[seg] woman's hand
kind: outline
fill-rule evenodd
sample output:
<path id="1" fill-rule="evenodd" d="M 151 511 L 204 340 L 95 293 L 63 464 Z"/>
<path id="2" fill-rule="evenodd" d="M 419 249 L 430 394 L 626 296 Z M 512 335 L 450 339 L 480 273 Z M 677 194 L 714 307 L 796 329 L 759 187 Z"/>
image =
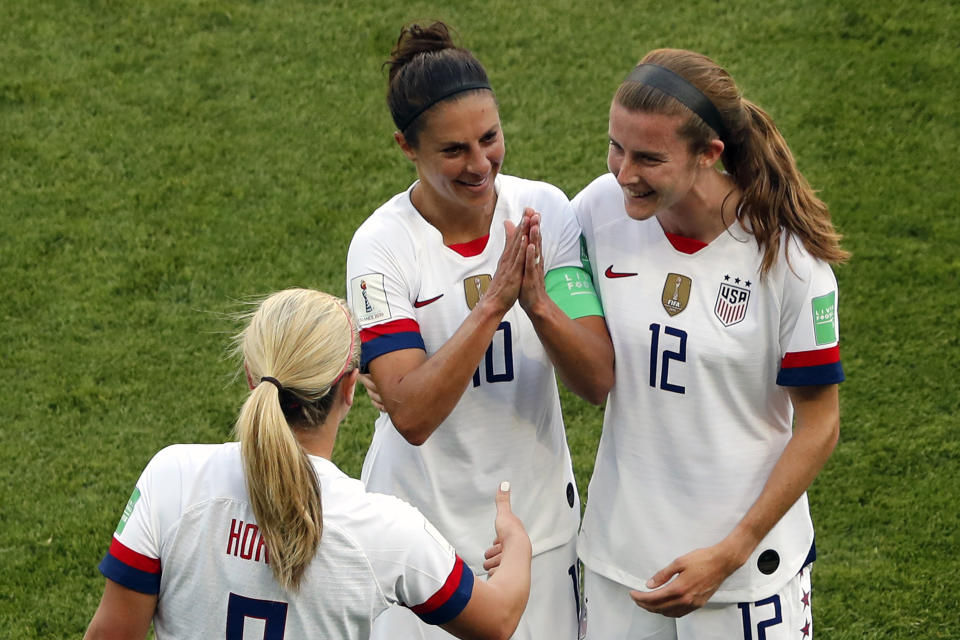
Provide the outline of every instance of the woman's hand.
<path id="1" fill-rule="evenodd" d="M 675 560 L 657 573 L 648 581 L 646 586 L 654 591 L 647 592 L 631 591 L 630 596 L 637 605 L 651 612 L 671 617 L 681 617 L 703 606 L 727 578 L 742 565 L 723 543 L 709 547 L 695 550 Z"/>
<path id="2" fill-rule="evenodd" d="M 372 377 L 368 374 L 360 374 L 359 379 L 364 387 L 371 402 L 376 409 L 382 413 L 386 413 L 386 408 L 383 402 L 383 399 Z"/>
<path id="3" fill-rule="evenodd" d="M 533 313 L 536 306 L 547 298 L 544 281 L 544 264 L 542 252 L 542 240 L 540 224 L 541 215 L 533 209 L 528 207 L 524 212 L 524 220 L 528 225 L 528 242 L 525 250 L 524 261 L 524 269 L 522 285 L 519 295 L 519 301 L 522 307 L 528 314 Z"/>
<path id="4" fill-rule="evenodd" d="M 508 220 L 504 224 L 506 231 L 506 242 L 495 273 L 483 298 L 493 304 L 499 315 L 505 314 L 514 304 L 517 300 L 524 280 L 524 270 L 530 224 L 529 218 L 525 215 L 518 227 Z"/>

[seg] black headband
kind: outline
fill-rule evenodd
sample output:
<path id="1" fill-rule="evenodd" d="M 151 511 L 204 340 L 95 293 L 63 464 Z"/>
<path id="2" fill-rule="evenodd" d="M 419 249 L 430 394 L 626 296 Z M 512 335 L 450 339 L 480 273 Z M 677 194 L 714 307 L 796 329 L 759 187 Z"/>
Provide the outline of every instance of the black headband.
<path id="1" fill-rule="evenodd" d="M 690 109 L 715 131 L 721 140 L 726 141 L 728 133 L 718 110 L 712 101 L 703 93 L 684 78 L 672 71 L 659 65 L 645 63 L 636 66 L 627 76 L 623 82 L 637 82 L 655 88 L 672 97 Z"/>
<path id="2" fill-rule="evenodd" d="M 476 81 L 463 83 L 461 82 L 455 82 L 442 87 L 435 90 L 429 95 L 421 106 L 413 108 L 404 113 L 394 114 L 393 118 L 398 130 L 402 132 L 409 127 L 417 117 L 437 103 L 447 98 L 462 92 L 478 89 L 487 89 L 492 91 L 490 84 L 486 81 Z"/>

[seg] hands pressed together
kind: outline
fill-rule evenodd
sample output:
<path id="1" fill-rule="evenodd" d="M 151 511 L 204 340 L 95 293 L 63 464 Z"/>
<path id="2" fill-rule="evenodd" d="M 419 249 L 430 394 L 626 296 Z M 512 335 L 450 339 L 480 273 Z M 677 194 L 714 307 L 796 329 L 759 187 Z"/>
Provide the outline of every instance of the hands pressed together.
<path id="1" fill-rule="evenodd" d="M 533 209 L 528 207 L 524 211 L 523 218 L 518 226 L 507 220 L 505 226 L 507 238 L 498 266 L 485 296 L 498 303 L 504 312 L 519 300 L 522 308 L 527 312 L 547 296 L 544 284 L 544 270 L 542 256 L 542 241 L 540 223 L 541 215 Z"/>

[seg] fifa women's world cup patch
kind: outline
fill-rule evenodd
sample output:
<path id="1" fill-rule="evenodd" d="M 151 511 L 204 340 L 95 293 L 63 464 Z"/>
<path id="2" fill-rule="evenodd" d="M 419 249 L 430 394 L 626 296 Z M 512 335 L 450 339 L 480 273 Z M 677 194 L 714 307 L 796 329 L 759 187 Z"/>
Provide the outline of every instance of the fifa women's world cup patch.
<path id="1" fill-rule="evenodd" d="M 353 278 L 350 283 L 351 293 L 352 310 L 361 327 L 383 322 L 391 318 L 391 314 L 384 287 L 384 276 L 380 273 L 371 273 Z"/>
<path id="2" fill-rule="evenodd" d="M 751 291 L 749 287 L 753 284 L 750 280 L 744 280 L 739 277 L 732 277 L 727 273 L 720 285 L 714 311 L 716 317 L 726 327 L 739 323 L 745 318 L 750 298 Z"/>
<path id="3" fill-rule="evenodd" d="M 661 300 L 663 307 L 671 317 L 677 315 L 685 309 L 689 301 L 692 285 L 692 281 L 689 277 L 679 274 L 673 273 L 669 273 L 666 278 L 663 289 Z"/>

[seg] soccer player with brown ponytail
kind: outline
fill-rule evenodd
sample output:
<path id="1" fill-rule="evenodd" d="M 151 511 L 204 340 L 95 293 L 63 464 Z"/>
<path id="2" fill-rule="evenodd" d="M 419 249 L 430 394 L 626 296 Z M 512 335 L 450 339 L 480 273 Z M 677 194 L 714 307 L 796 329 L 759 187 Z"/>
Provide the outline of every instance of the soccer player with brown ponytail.
<path id="1" fill-rule="evenodd" d="M 836 445 L 839 427 L 838 384 L 844 377 L 838 348 L 837 285 L 830 265 L 846 259 L 827 209 L 798 170 L 790 150 L 768 114 L 743 97 L 729 74 L 707 57 L 690 51 L 663 49 L 650 52 L 621 84 L 610 107 L 608 173 L 590 184 L 573 200 L 616 353 L 616 379 L 605 410 L 603 430 L 577 549 L 584 564 L 589 637 L 653 639 L 810 638 L 810 573 L 816 550 L 806 491 Z"/>

